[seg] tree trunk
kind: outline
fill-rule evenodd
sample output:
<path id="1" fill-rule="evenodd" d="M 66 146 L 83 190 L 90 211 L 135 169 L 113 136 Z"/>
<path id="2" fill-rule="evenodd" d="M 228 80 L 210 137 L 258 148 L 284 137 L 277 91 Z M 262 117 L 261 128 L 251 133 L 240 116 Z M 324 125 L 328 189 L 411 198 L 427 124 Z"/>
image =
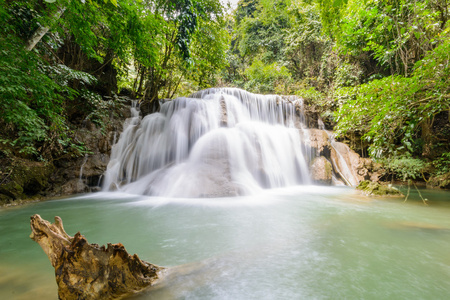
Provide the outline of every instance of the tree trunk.
<path id="1" fill-rule="evenodd" d="M 427 157 L 431 156 L 432 144 L 432 129 L 431 131 L 434 117 L 433 119 L 422 121 L 421 126 L 422 133 L 421 135 L 423 142 L 422 156 Z"/>
<path id="2" fill-rule="evenodd" d="M 162 274 L 165 269 L 141 260 L 137 255 L 129 255 L 122 244 L 108 244 L 108 247 L 91 244 L 78 232 L 73 238 L 64 231 L 62 219 L 56 216 L 54 225 L 34 214 L 31 218 L 31 233 L 30 237 L 40 245 L 49 258 L 52 265 L 55 269 L 56 281 L 58 285 L 58 299 L 115 299 L 134 294 L 158 283 L 161 279 Z"/>
<path id="3" fill-rule="evenodd" d="M 28 52 L 29 51 L 33 50 L 36 45 L 43 37 L 49 30 L 50 28 L 49 26 L 45 26 L 43 27 L 39 27 L 35 32 L 31 38 L 27 41 L 27 44 L 25 48 Z M 58 7 L 57 11 L 51 16 L 52 22 L 53 23 L 55 23 L 62 15 L 66 9 L 66 7 Z"/>

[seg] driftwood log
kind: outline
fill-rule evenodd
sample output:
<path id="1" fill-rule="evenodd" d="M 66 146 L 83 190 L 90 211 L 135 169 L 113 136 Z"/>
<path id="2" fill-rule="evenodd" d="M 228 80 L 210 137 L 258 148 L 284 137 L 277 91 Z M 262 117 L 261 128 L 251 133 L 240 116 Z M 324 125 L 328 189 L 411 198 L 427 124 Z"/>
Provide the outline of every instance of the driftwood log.
<path id="1" fill-rule="evenodd" d="M 37 242 L 48 256 L 55 271 L 59 299 L 119 299 L 134 294 L 159 283 L 165 269 L 141 260 L 137 255 L 129 255 L 122 244 L 108 244 L 107 248 L 93 244 L 89 244 L 85 237 L 78 232 L 74 237 L 69 236 L 65 231 L 60 217 L 55 217 L 55 223 L 51 224 L 36 214 L 31 217 L 31 233 L 30 238 Z"/>

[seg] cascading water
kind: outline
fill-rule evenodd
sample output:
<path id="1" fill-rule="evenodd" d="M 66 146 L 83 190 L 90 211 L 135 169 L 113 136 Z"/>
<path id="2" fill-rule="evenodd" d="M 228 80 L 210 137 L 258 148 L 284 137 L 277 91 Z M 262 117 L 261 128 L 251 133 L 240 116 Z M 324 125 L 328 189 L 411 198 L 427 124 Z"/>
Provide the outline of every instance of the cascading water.
<path id="1" fill-rule="evenodd" d="M 336 154 L 336 159 L 330 161 L 332 162 L 334 171 L 339 174 L 339 177 L 344 181 L 346 185 L 353 186 L 357 186 L 359 182 L 357 177 L 351 169 L 348 163 L 340 152 L 348 152 L 349 148 L 342 144 L 338 145 L 335 139 L 334 133 L 326 130 L 323 121 L 319 116 L 318 123 L 318 128 L 326 133 L 331 146 Z M 332 180 L 336 182 L 336 179 Z"/>
<path id="2" fill-rule="evenodd" d="M 109 190 L 117 189 L 124 192 L 140 194 L 175 197 L 219 197 L 251 194 L 265 188 L 273 188 L 310 183 L 307 158 L 305 154 L 308 147 L 303 141 L 301 131 L 304 126 L 304 118 L 301 112 L 301 99 L 267 95 L 256 95 L 237 89 L 210 89 L 196 93 L 189 98 L 180 98 L 162 103 L 160 113 L 151 114 L 141 120 L 136 112 L 128 121 L 117 143 L 113 148 L 109 165 L 105 177 L 104 189 Z"/>

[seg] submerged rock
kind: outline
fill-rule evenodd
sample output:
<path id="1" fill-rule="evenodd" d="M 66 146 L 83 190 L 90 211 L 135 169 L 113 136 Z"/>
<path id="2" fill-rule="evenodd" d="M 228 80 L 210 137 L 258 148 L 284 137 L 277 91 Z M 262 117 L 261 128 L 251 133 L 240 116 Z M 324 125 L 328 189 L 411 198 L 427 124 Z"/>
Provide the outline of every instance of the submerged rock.
<path id="1" fill-rule="evenodd" d="M 65 232 L 61 218 L 55 217 L 54 225 L 34 214 L 31 218 L 31 233 L 30 238 L 37 242 L 48 256 L 51 263 L 55 270 L 56 281 L 58 285 L 58 299 L 119 299 L 125 296 L 134 294 L 159 283 L 165 269 L 141 260 L 137 255 L 129 255 L 122 244 L 108 244 L 107 248 L 93 244 L 89 244 L 84 236 L 79 233 L 72 237 Z"/>
<path id="2" fill-rule="evenodd" d="M 381 184 L 377 182 L 374 182 L 367 180 L 360 182 L 358 186 L 357 185 L 357 189 L 363 191 L 363 193 L 369 196 L 393 196 L 400 197 L 404 196 L 399 190 L 394 187 L 390 185 Z"/>

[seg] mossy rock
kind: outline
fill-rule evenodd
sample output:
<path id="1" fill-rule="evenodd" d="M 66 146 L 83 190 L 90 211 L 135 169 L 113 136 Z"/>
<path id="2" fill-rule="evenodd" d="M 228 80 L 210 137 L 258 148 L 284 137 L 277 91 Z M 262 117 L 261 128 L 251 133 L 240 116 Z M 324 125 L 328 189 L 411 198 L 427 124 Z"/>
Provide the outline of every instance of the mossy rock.
<path id="1" fill-rule="evenodd" d="M 400 197 L 404 195 L 397 189 L 389 185 L 387 185 L 381 184 L 377 182 L 373 182 L 368 180 L 365 180 L 360 182 L 360 183 L 357 187 L 357 189 L 363 191 L 366 195 L 373 196 L 393 196 Z"/>
<path id="2" fill-rule="evenodd" d="M 0 191 L 0 206 L 10 203 L 12 200 L 12 198 L 4 194 L 3 195 Z"/>
<path id="3" fill-rule="evenodd" d="M 48 186 L 48 179 L 54 168 L 52 164 L 41 162 L 36 162 L 23 159 L 17 159 L 17 157 L 9 167 L 11 171 L 9 175 L 2 179 L 3 181 L 0 187 L 0 193 L 4 196 L 0 197 L 3 203 L 6 203 L 15 200 L 26 199 L 34 196 L 45 190 Z"/>
<path id="4" fill-rule="evenodd" d="M 0 186 L 0 194 L 2 194 L 12 199 L 16 199 L 20 198 L 23 193 L 23 187 L 17 181 L 13 180 L 9 182 Z"/>

